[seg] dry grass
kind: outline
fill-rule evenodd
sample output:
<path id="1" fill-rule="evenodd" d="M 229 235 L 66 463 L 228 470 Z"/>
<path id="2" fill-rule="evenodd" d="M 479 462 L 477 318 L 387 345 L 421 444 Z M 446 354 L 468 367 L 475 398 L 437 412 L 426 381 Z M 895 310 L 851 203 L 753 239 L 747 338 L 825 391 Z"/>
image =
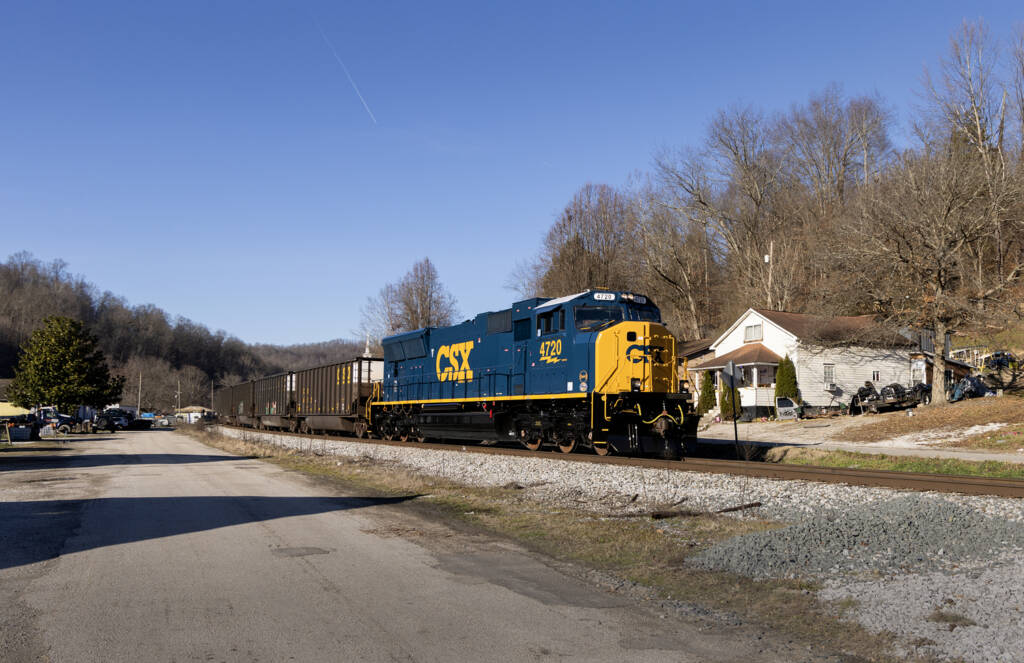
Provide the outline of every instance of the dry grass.
<path id="1" fill-rule="evenodd" d="M 876 442 L 903 435 L 940 429 L 952 431 L 989 423 L 1024 424 L 1024 398 L 1016 396 L 1005 396 L 1001 398 L 979 398 L 941 406 L 920 407 L 913 410 L 915 416 L 909 417 L 903 412 L 866 416 L 863 424 L 847 428 L 837 433 L 833 438 L 840 441 L 861 442 Z"/>
<path id="2" fill-rule="evenodd" d="M 777 447 L 768 451 L 765 461 L 801 465 L 861 469 L 885 470 L 934 474 L 1024 479 L 1024 464 L 993 461 L 970 461 L 957 459 L 860 453 L 840 450 L 833 451 L 795 447 Z"/>
<path id="3" fill-rule="evenodd" d="M 258 457 L 337 485 L 339 491 L 387 495 L 427 495 L 403 506 L 465 527 L 510 539 L 528 548 L 583 569 L 596 570 L 608 576 L 639 584 L 649 598 L 669 598 L 738 615 L 745 621 L 759 623 L 796 640 L 855 654 L 850 660 L 896 661 L 885 653 L 891 648 L 891 638 L 866 632 L 856 624 L 840 619 L 845 606 L 821 604 L 815 597 L 814 586 L 800 581 L 756 581 L 728 574 L 702 571 L 686 566 L 687 558 L 726 538 L 775 527 L 777 523 L 736 519 L 712 514 L 655 521 L 645 518 L 619 518 L 568 508 L 560 508 L 531 498 L 519 487 L 473 488 L 396 467 L 315 454 L 288 451 L 269 446 L 193 432 L 204 443 L 237 454 Z"/>
<path id="4" fill-rule="evenodd" d="M 974 626 L 978 623 L 965 616 L 958 613 L 937 609 L 927 618 L 930 621 L 947 624 L 950 631 L 959 626 Z"/>
<path id="5" fill-rule="evenodd" d="M 944 447 L 954 447 L 960 449 L 983 450 L 1010 453 L 1016 453 L 1024 450 L 1024 424 L 1016 424 L 1004 427 L 989 433 L 980 433 L 963 439 L 940 444 Z M 1024 462 L 1024 454 L 1021 461 Z"/>

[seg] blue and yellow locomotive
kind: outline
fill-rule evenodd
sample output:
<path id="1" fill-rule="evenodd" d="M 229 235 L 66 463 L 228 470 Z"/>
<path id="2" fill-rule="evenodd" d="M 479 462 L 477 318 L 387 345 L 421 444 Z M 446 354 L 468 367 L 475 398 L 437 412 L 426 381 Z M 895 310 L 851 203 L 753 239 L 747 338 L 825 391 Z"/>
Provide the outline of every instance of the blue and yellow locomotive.
<path id="1" fill-rule="evenodd" d="M 697 421 L 692 394 L 678 384 L 674 336 L 661 324 L 660 310 L 642 295 L 605 290 L 594 290 L 556 299 L 534 298 L 515 303 L 510 309 L 482 314 L 457 326 L 428 328 L 384 338 L 384 377 L 367 405 L 371 431 L 386 439 L 445 439 L 518 441 L 532 451 L 550 445 L 568 453 L 585 446 L 599 453 L 655 454 L 681 457 L 685 444 L 695 438 Z"/>

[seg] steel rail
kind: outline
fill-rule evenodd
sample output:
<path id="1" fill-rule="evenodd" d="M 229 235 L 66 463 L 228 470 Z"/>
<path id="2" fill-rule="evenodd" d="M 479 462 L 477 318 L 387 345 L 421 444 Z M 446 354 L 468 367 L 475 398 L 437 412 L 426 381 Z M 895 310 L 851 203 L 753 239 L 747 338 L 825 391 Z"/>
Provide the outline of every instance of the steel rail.
<path id="1" fill-rule="evenodd" d="M 680 461 L 639 457 L 591 455 L 585 452 L 565 454 L 553 451 L 548 453 L 514 448 L 475 444 L 390 441 L 370 438 L 359 438 L 348 436 L 330 436 L 262 430 L 217 424 L 238 430 L 327 441 L 345 441 L 401 447 L 540 458 L 562 461 L 640 467 L 677 471 L 735 475 L 748 477 L 833 483 L 917 491 L 967 494 L 1015 498 L 1024 498 L 1024 479 L 999 478 L 898 471 L 781 464 L 777 463 L 697 458 L 686 458 Z"/>

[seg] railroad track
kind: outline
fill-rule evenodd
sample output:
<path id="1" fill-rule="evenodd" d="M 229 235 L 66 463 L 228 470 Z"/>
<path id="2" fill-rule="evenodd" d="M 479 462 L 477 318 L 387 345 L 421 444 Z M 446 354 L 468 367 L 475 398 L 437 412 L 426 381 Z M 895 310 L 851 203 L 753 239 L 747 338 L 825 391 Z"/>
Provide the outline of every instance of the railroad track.
<path id="1" fill-rule="evenodd" d="M 688 458 L 678 461 L 648 458 L 591 455 L 586 452 L 564 454 L 556 452 L 542 453 L 515 448 L 473 444 L 404 442 L 342 436 L 308 435 L 275 431 L 254 431 L 248 428 L 232 427 L 240 430 L 316 440 L 346 441 L 390 446 L 527 457 L 569 462 L 606 464 L 765 478 L 835 483 L 906 490 L 982 495 L 1024 499 L 1024 480 L 864 469 L 839 468 L 746 461 L 697 458 Z"/>

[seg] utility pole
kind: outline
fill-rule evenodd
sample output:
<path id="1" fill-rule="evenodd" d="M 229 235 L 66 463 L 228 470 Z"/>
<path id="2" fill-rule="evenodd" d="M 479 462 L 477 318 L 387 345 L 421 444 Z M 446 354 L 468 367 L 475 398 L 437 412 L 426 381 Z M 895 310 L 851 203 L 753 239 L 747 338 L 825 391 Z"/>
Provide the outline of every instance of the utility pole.
<path id="1" fill-rule="evenodd" d="M 142 371 L 140 370 L 138 390 L 137 410 L 136 417 L 141 416 L 142 412 L 141 411 L 141 402 L 142 380 Z"/>
<path id="2" fill-rule="evenodd" d="M 180 396 L 181 392 L 180 383 L 180 377 L 177 381 L 176 402 L 176 413 L 181 410 L 180 401 Z"/>

